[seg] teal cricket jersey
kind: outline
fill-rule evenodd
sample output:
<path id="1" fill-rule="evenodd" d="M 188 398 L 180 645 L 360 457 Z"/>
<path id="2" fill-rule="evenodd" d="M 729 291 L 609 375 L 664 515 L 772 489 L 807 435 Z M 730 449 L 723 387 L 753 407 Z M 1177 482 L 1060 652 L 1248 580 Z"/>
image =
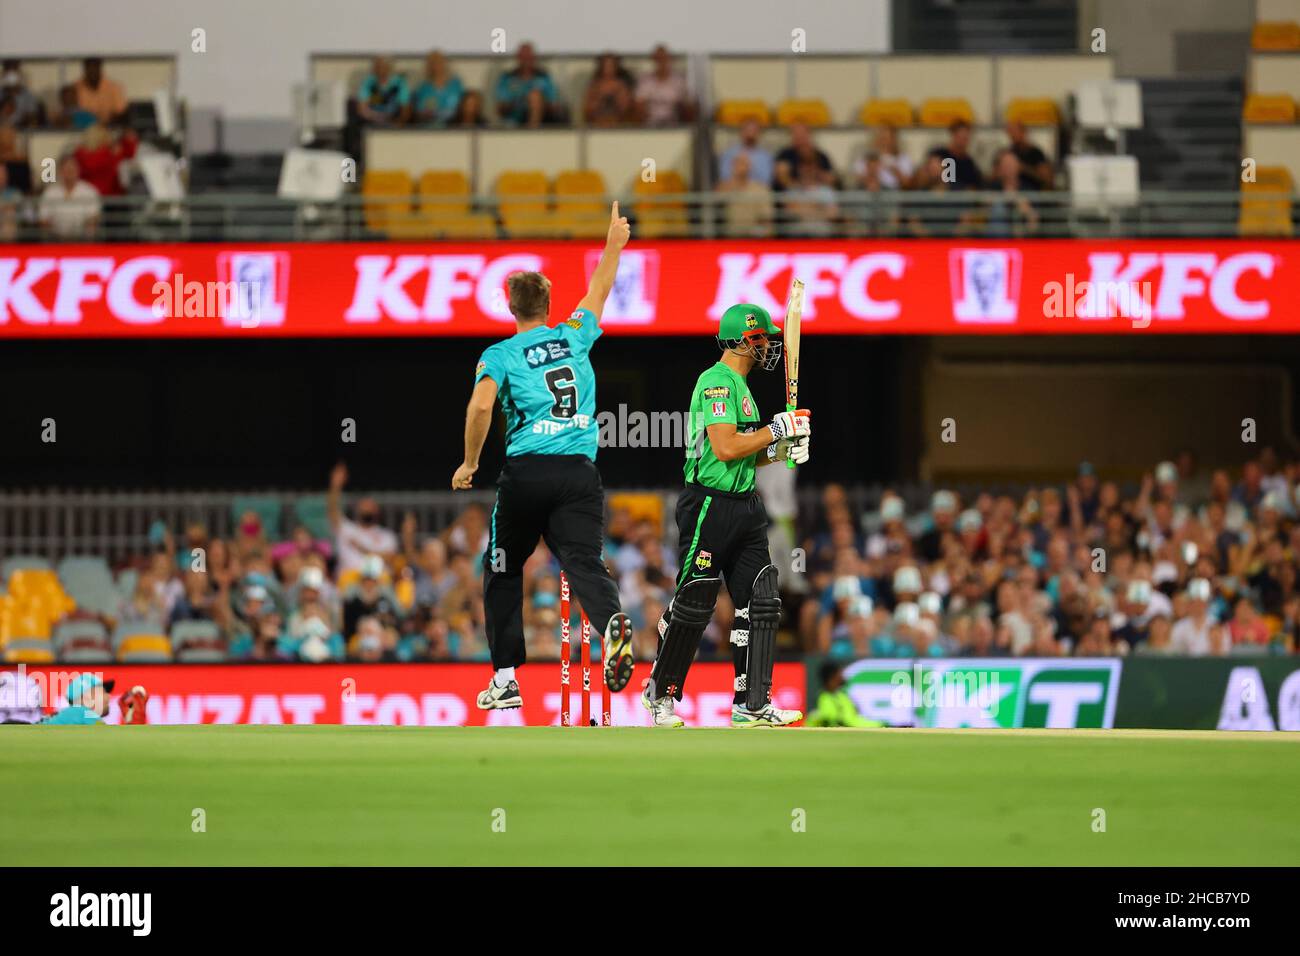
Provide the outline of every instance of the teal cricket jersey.
<path id="1" fill-rule="evenodd" d="M 46 724 L 69 725 L 85 725 L 102 723 L 102 718 L 83 706 L 79 705 L 68 705 L 43 721 Z"/>
<path id="2" fill-rule="evenodd" d="M 589 358 L 590 347 L 602 332 L 592 311 L 579 308 L 565 321 L 554 327 L 541 326 L 494 344 L 484 351 L 476 368 L 475 382 L 489 376 L 498 386 L 499 398 L 506 417 L 506 455 L 544 454 L 553 455 L 581 454 L 595 461 L 598 445 L 599 430 L 596 419 L 596 382 Z"/>

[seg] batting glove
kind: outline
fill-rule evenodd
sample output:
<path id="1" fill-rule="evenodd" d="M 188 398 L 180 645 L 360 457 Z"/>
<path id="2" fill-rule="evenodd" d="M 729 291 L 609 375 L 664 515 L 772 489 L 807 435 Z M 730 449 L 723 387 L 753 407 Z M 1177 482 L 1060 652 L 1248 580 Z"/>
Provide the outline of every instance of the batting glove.
<path id="1" fill-rule="evenodd" d="M 798 409 L 792 412 L 782 412 L 773 417 L 770 427 L 774 441 L 779 441 L 784 438 L 789 438 L 810 434 L 810 411 L 806 409 Z"/>

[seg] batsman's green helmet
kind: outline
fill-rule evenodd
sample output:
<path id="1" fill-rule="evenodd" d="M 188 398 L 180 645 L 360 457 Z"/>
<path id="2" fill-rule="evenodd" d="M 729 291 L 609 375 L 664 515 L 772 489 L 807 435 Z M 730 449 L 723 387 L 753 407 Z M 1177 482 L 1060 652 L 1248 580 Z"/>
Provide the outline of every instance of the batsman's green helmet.
<path id="1" fill-rule="evenodd" d="M 749 303 L 739 303 L 728 308 L 721 317 L 718 335 L 719 339 L 727 341 L 742 340 L 746 335 L 761 331 L 771 336 L 779 335 L 780 331 L 767 311 L 760 306 Z"/>

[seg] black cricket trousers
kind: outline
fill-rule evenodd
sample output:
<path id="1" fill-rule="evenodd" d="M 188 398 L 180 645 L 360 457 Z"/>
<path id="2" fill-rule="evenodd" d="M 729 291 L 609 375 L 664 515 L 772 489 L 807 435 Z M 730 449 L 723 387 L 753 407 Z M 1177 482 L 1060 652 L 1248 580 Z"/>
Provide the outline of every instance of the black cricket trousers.
<path id="1" fill-rule="evenodd" d="M 594 461 L 583 455 L 530 455 L 508 456 L 497 483 L 496 503 L 491 516 L 489 544 L 484 556 L 484 590 L 486 629 L 494 668 L 514 667 L 525 663 L 526 653 L 522 614 L 524 564 L 542 538 L 569 578 L 571 591 L 587 613 L 596 639 L 603 639 L 610 618 L 620 610 L 618 589 L 603 563 L 604 497 L 602 482 Z"/>

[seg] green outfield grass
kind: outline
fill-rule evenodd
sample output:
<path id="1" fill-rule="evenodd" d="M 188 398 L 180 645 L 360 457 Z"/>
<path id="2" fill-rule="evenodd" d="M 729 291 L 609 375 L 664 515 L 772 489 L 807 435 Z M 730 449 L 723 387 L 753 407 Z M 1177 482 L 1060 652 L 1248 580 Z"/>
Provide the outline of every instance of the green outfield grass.
<path id="1" fill-rule="evenodd" d="M 725 730 L 160 726 L 138 728 L 0 727 L 0 865 L 249 864 L 718 864 L 994 864 L 1107 865 L 1300 864 L 1296 795 L 1300 790 L 1300 735 L 1125 733 Z M 195 807 L 206 812 L 206 833 L 191 832 Z M 1093 832 L 1094 807 L 1106 812 L 1106 833 Z"/>

